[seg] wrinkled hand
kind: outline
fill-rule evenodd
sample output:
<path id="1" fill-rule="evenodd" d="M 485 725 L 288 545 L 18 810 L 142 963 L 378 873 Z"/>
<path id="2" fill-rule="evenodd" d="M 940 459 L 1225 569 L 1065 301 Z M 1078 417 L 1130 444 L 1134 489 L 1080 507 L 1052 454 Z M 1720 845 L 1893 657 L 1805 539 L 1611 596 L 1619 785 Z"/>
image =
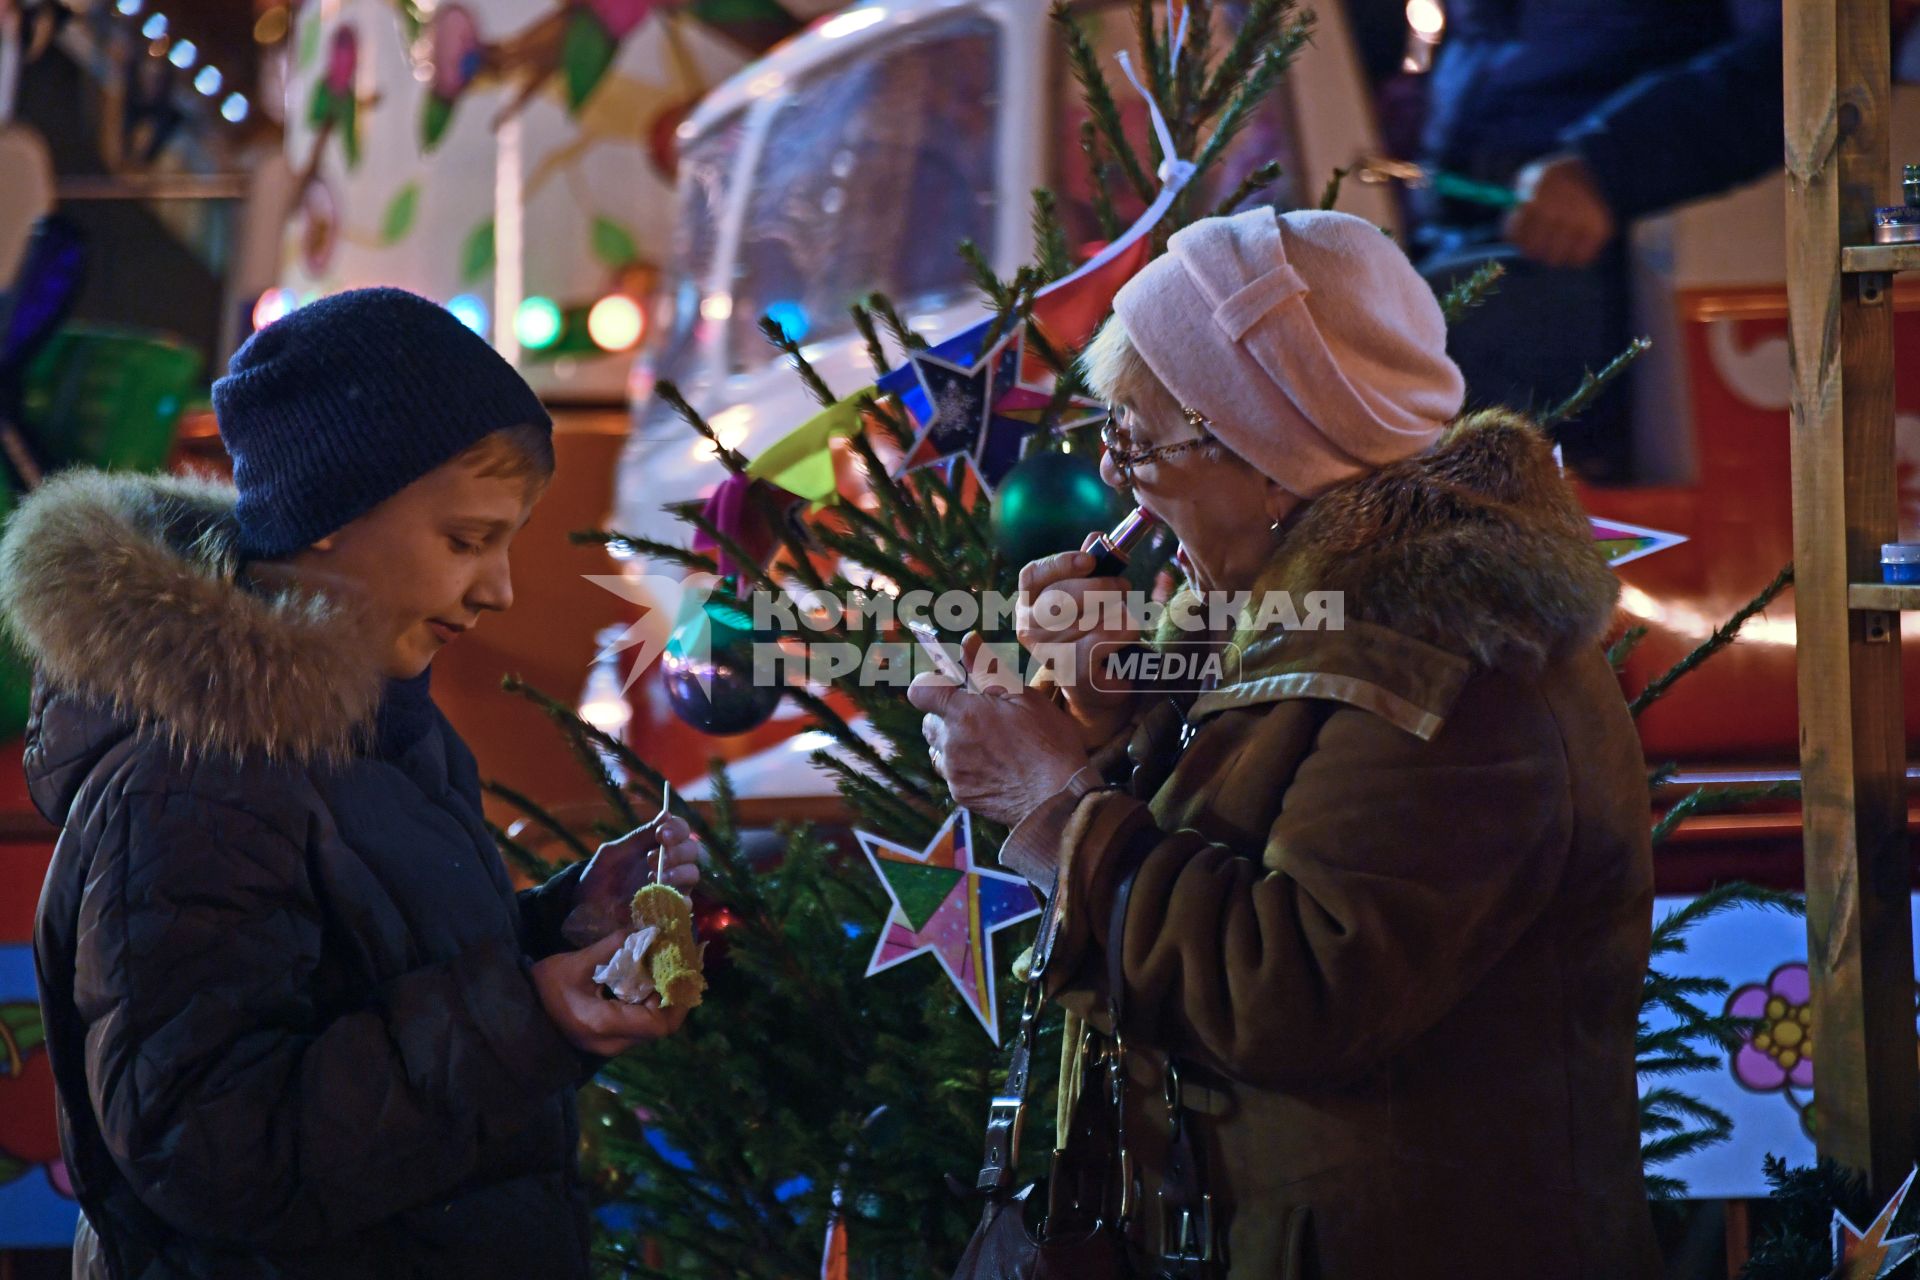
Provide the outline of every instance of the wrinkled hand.
<path id="1" fill-rule="evenodd" d="M 1564 154 L 1545 157 L 1520 171 L 1514 186 L 1521 203 L 1506 215 L 1504 237 L 1529 258 L 1549 266 L 1577 268 L 1589 266 L 1613 238 L 1617 229 L 1615 217 L 1586 162 L 1576 155 Z"/>
<path id="2" fill-rule="evenodd" d="M 547 1015 L 570 1043 L 583 1052 L 602 1057 L 615 1057 L 636 1045 L 674 1034 L 685 1020 L 686 1009 L 661 1009 L 657 991 L 636 1005 L 603 996 L 592 974 L 615 954 L 630 930 L 622 929 L 581 950 L 560 953 L 533 964 L 532 980 Z"/>
<path id="3" fill-rule="evenodd" d="M 1140 627 L 1103 602 L 1111 598 L 1123 599 L 1130 586 L 1123 578 L 1090 579 L 1096 558 L 1088 552 L 1068 552 L 1029 562 L 1020 572 L 1015 626 L 1020 644 L 1038 659 L 1053 659 L 1061 674 L 1058 685 L 1074 718 L 1085 731 L 1082 740 L 1097 743 L 1118 729 L 1131 710 L 1136 696 L 1131 682 L 1106 677 L 1096 671 L 1096 648 L 1101 659 L 1140 639 Z"/>
<path id="4" fill-rule="evenodd" d="M 1038 690 L 971 692 L 934 673 L 921 673 L 907 691 L 911 704 L 927 713 L 922 728 L 933 751 L 934 765 L 948 784 L 957 803 L 983 817 L 1012 826 L 1062 788 L 1087 762 L 1078 722 Z M 977 633 L 968 636 L 963 649 L 970 667 L 982 641 Z"/>
<path id="5" fill-rule="evenodd" d="M 688 892 L 698 883 L 700 862 L 706 857 L 702 844 L 692 837 L 686 821 L 674 815 L 651 822 L 599 847 L 575 887 L 575 904 L 562 926 L 562 937 L 575 946 L 588 946 L 611 931 L 629 929 L 631 899 L 638 890 L 652 881 L 664 860 L 664 882 Z"/>

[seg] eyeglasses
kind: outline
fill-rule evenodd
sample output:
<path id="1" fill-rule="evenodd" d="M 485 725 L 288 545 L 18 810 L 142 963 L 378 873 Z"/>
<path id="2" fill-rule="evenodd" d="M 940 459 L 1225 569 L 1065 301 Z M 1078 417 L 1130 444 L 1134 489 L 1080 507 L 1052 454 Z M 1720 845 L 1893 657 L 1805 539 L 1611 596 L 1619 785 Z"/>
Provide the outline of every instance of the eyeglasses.
<path id="1" fill-rule="evenodd" d="M 1191 408 L 1182 407 L 1181 412 L 1189 424 L 1202 434 L 1196 437 L 1159 446 L 1135 448 L 1133 432 L 1128 424 L 1136 415 L 1130 407 L 1109 404 L 1108 419 L 1101 429 L 1101 440 L 1119 473 L 1122 483 L 1130 487 L 1134 484 L 1133 470 L 1139 465 L 1169 457 L 1194 448 L 1216 444 L 1210 420 Z"/>

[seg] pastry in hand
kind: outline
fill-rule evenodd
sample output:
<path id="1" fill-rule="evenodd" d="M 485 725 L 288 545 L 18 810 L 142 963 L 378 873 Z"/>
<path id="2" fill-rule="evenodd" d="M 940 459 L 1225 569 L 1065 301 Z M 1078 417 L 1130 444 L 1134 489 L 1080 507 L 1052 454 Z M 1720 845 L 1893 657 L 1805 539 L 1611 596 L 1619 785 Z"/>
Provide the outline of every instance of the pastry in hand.
<path id="1" fill-rule="evenodd" d="M 702 947 L 694 940 L 691 901 L 686 895 L 668 885 L 652 884 L 639 889 L 632 901 L 632 924 L 635 930 L 654 929 L 658 932 L 646 955 L 654 987 L 659 991 L 663 1008 L 693 1008 L 699 1005 L 707 985 L 702 972 Z"/>

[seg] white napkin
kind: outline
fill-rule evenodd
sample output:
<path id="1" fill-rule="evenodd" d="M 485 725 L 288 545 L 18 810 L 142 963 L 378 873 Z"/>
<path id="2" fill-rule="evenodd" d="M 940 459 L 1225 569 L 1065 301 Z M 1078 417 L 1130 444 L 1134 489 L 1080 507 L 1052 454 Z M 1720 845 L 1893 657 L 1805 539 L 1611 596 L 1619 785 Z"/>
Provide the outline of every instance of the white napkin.
<path id="1" fill-rule="evenodd" d="M 648 927 L 631 933 L 607 963 L 597 967 L 593 975 L 595 981 L 608 987 L 619 1000 L 630 1004 L 640 1003 L 656 990 L 647 973 L 643 958 L 658 934 L 658 927 Z"/>

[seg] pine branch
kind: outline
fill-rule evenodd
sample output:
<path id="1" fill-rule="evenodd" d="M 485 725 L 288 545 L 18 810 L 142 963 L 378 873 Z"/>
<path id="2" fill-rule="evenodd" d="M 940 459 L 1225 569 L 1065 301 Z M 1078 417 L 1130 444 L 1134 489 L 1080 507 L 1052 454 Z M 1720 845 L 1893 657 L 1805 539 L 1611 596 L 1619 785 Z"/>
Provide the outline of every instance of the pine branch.
<path id="1" fill-rule="evenodd" d="M 1064 40 L 1071 70 L 1082 91 L 1083 100 L 1134 195 L 1143 203 L 1151 203 L 1155 195 L 1155 184 L 1150 181 L 1124 131 L 1117 106 L 1090 41 L 1067 5 L 1055 0 L 1050 13 Z"/>
<path id="2" fill-rule="evenodd" d="M 723 444 L 715 430 L 699 412 L 692 407 L 672 381 L 662 380 L 655 384 L 655 392 L 694 430 L 711 444 L 717 457 L 730 474 L 740 474 L 745 471 L 748 463 L 744 456 Z"/>
<path id="3" fill-rule="evenodd" d="M 1652 827 L 1651 844 L 1658 848 L 1679 824 L 1687 818 L 1732 810 L 1754 802 L 1770 799 L 1797 797 L 1801 789 L 1798 781 L 1784 781 L 1760 785 L 1732 786 L 1703 786 L 1695 789 L 1672 806 Z"/>
<path id="4" fill-rule="evenodd" d="M 1198 106 L 1201 120 L 1210 119 L 1225 106 L 1234 90 L 1246 80 L 1264 55 L 1271 56 L 1271 47 L 1280 38 L 1286 15 L 1293 7 L 1293 0 L 1253 0 L 1233 42 L 1220 60 L 1199 99 Z"/>
<path id="5" fill-rule="evenodd" d="M 1700 923 L 1731 910 L 1750 907 L 1799 915 L 1804 914 L 1804 900 L 1793 894 L 1738 881 L 1719 885 L 1681 905 L 1658 921 L 1652 929 L 1650 955 L 1682 953 L 1686 948 L 1684 934 Z"/>
<path id="6" fill-rule="evenodd" d="M 787 357 L 809 392 L 821 407 L 826 408 L 836 404 L 838 399 L 803 354 L 800 342 L 787 333 L 784 328 L 769 316 L 763 316 L 758 323 L 759 332 L 768 343 Z"/>
<path id="7" fill-rule="evenodd" d="M 578 723 L 580 732 L 598 747 L 612 754 L 631 777 L 643 781 L 651 792 L 651 802 L 657 803 L 663 793 L 666 782 L 664 775 L 638 756 L 624 743 L 582 719 L 567 706 L 516 676 L 503 677 L 502 688 L 532 702 L 557 724 L 563 724 L 570 720 Z M 685 819 L 694 833 L 712 850 L 723 844 L 714 828 L 695 808 L 676 797 L 674 811 Z"/>
<path id="8" fill-rule="evenodd" d="M 562 869 L 564 864 L 554 863 L 540 857 L 508 834 L 504 829 L 487 819 L 485 825 L 506 858 L 537 883 L 543 882 Z"/>
<path id="9" fill-rule="evenodd" d="M 1330 211 L 1334 209 L 1344 180 L 1352 170 L 1348 168 L 1335 168 L 1321 195 L 1318 207 L 1321 211 Z"/>
<path id="10" fill-rule="evenodd" d="M 1440 302 L 1446 324 L 1451 326 L 1497 291 L 1499 283 L 1505 273 L 1505 266 L 1495 260 L 1483 264 L 1464 279 L 1451 286 Z"/>
<path id="11" fill-rule="evenodd" d="M 1665 672 L 1648 683 L 1628 705 L 1635 718 L 1668 693 L 1676 682 L 1734 640 L 1746 622 L 1766 608 L 1793 580 L 1794 567 L 1790 561 L 1765 588 L 1718 628 L 1704 641 Z"/>
<path id="12" fill-rule="evenodd" d="M 580 859 L 590 858 L 593 852 L 573 832 L 541 806 L 521 793 L 495 780 L 482 781 L 482 789 L 519 809 L 537 824 L 561 841 Z"/>
<path id="13" fill-rule="evenodd" d="M 1227 147 L 1252 118 L 1255 110 L 1275 88 L 1290 63 L 1309 38 L 1311 27 L 1310 17 L 1304 17 L 1286 30 L 1235 91 L 1220 114 L 1219 121 L 1194 160 L 1196 166 L 1193 181 L 1197 182 L 1224 153 Z"/>
<path id="14" fill-rule="evenodd" d="M 1576 416 L 1590 406 L 1595 399 L 1652 345 L 1649 338 L 1639 337 L 1632 340 L 1626 349 L 1616 356 L 1597 374 L 1590 371 L 1584 374 L 1581 384 L 1573 393 L 1539 419 L 1538 425 L 1543 431 L 1550 430 L 1563 422 Z"/>
<path id="15" fill-rule="evenodd" d="M 1090 198 L 1097 225 L 1106 240 L 1111 241 L 1122 235 L 1123 227 L 1113 202 L 1107 179 L 1107 165 L 1103 158 L 1101 142 L 1095 124 L 1090 120 L 1082 120 L 1080 128 L 1080 147 L 1087 166 L 1091 190 Z"/>
<path id="16" fill-rule="evenodd" d="M 1051 190 L 1042 187 L 1033 189 L 1032 231 L 1036 250 L 1036 263 L 1044 281 L 1049 283 L 1070 274 L 1072 267 L 1070 250 L 1065 229 L 1059 219 L 1057 198 Z"/>
<path id="17" fill-rule="evenodd" d="M 1650 631 L 1645 624 L 1633 624 L 1608 648 L 1606 656 L 1610 667 L 1618 674 L 1624 667 L 1634 650 Z"/>
<path id="18" fill-rule="evenodd" d="M 883 293 L 875 290 L 866 296 L 865 305 L 874 314 L 878 316 L 897 344 L 905 351 L 923 350 L 928 348 L 929 343 L 911 330 L 899 314 L 891 299 Z"/>
<path id="19" fill-rule="evenodd" d="M 989 305 L 996 313 L 1002 312 L 1010 305 L 1012 293 L 1008 284 L 1000 280 L 980 246 L 972 239 L 963 239 L 958 246 L 958 253 L 978 288 L 986 295 Z M 991 343 L 982 343 L 983 352 Z"/>
<path id="20" fill-rule="evenodd" d="M 888 372 L 891 367 L 871 312 L 863 303 L 858 301 L 850 305 L 849 310 L 854 325 L 863 341 L 868 359 L 876 378 Z"/>
<path id="21" fill-rule="evenodd" d="M 1170 60 L 1162 51 L 1155 20 L 1152 0 L 1135 0 L 1133 11 L 1135 36 L 1153 93 L 1158 100 L 1166 101 L 1170 94 L 1168 68 Z M 1168 37 L 1170 42 L 1173 34 L 1170 30 Z"/>
<path id="22" fill-rule="evenodd" d="M 1243 177 L 1239 183 L 1229 194 L 1216 204 L 1210 215 L 1216 217 L 1228 216 L 1235 212 L 1256 192 L 1278 180 L 1284 170 L 1278 161 L 1268 161 Z"/>
<path id="23" fill-rule="evenodd" d="M 569 541 L 577 545 L 602 545 L 610 548 L 617 546 L 637 554 L 677 565 L 690 571 L 718 575 L 718 566 L 712 557 L 671 544 L 610 530 L 575 530 L 568 533 Z"/>
<path id="24" fill-rule="evenodd" d="M 902 791 L 913 793 L 921 790 L 922 785 L 901 772 L 894 763 L 882 755 L 822 698 L 805 689 L 791 689 L 789 696 L 815 719 L 816 727 L 832 736 L 843 749 L 863 760 Z"/>

